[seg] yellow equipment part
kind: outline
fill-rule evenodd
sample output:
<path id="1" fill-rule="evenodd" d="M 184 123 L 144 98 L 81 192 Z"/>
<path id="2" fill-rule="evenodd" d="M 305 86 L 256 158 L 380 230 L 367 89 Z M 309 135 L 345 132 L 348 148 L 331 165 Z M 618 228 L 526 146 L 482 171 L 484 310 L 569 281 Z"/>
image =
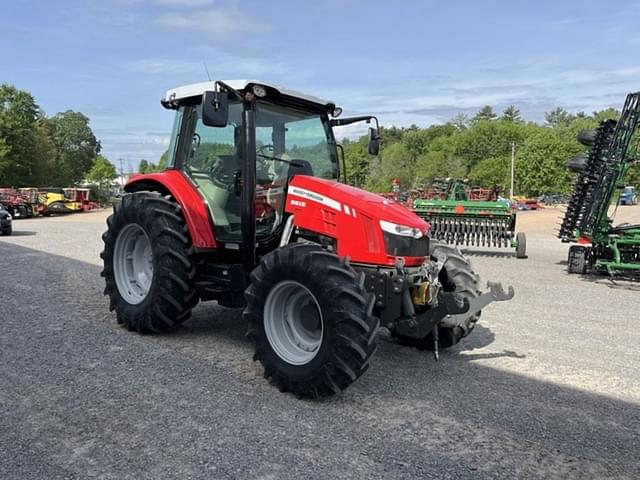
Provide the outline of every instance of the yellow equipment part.
<path id="1" fill-rule="evenodd" d="M 67 203 L 67 200 L 66 200 L 64 195 L 62 194 L 55 193 L 51 192 L 47 192 L 45 196 L 44 201 L 43 203 L 47 206 L 51 205 L 52 203 L 59 202 Z"/>
<path id="2" fill-rule="evenodd" d="M 430 296 L 429 295 L 429 291 L 430 283 L 425 281 L 419 285 L 415 286 L 411 288 L 412 298 L 413 304 L 423 306 L 428 305 Z"/>
<path id="3" fill-rule="evenodd" d="M 63 203 L 66 208 L 73 211 L 83 211 L 82 202 L 75 202 L 67 200 L 64 194 L 57 193 L 53 192 L 46 192 L 46 195 L 44 199 L 44 205 L 48 207 L 54 203 Z"/>

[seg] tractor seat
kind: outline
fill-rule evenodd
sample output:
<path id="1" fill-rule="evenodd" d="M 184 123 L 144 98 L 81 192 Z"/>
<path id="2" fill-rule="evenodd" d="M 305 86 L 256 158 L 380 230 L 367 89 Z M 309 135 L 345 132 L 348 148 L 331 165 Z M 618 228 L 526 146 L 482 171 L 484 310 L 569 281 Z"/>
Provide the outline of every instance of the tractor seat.
<path id="1" fill-rule="evenodd" d="M 291 162 L 289 165 L 287 177 L 289 179 L 295 175 L 304 175 L 313 176 L 313 170 L 311 165 L 309 161 L 299 159 L 291 160 Z"/>

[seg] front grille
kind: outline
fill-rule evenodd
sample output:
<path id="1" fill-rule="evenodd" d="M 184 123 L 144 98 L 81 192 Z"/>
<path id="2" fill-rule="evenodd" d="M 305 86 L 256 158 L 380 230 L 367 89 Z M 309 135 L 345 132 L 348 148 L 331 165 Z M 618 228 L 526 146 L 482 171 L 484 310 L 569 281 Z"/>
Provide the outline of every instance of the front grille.
<path id="1" fill-rule="evenodd" d="M 410 257 L 425 257 L 429 255 L 429 239 L 426 235 L 418 239 L 396 235 L 385 232 L 383 232 L 387 255 Z"/>

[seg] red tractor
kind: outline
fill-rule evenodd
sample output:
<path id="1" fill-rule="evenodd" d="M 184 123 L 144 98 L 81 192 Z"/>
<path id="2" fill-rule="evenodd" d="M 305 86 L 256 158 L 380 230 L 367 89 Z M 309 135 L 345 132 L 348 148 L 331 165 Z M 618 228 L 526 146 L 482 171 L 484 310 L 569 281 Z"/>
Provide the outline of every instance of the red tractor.
<path id="1" fill-rule="evenodd" d="M 484 295 L 479 291 L 478 276 L 456 248 L 430 241 L 428 223 L 395 202 L 339 182 L 340 165 L 333 127 L 365 121 L 377 125 L 369 130 L 369 153 L 378 154 L 379 136 L 376 117 L 364 116 L 339 119 L 342 110 L 329 101 L 255 81 L 216 81 L 170 89 L 160 103 L 176 113 L 166 171 L 133 177 L 125 187 L 127 193 L 108 220 L 103 257 L 107 296 L 120 324 L 139 332 L 163 332 L 185 321 L 199 301 L 214 300 L 227 307 L 243 307 L 250 339 L 255 343 L 255 356 L 274 385 L 301 397 L 330 395 L 347 387 L 365 372 L 376 348 L 377 333 L 382 325 L 401 341 L 435 351 L 453 345 L 471 332 L 484 306 L 493 301 L 512 298 L 494 283 Z"/>

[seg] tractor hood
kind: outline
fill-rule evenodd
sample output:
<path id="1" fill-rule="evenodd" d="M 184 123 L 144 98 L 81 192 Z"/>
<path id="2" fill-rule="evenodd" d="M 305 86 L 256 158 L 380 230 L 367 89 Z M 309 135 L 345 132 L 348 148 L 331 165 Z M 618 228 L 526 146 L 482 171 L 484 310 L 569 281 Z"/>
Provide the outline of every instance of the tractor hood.
<path id="1" fill-rule="evenodd" d="M 325 202 L 332 206 L 345 212 L 356 210 L 356 214 L 361 213 L 375 220 L 383 220 L 401 225 L 420 229 L 423 234 L 428 234 L 429 224 L 414 213 L 395 201 L 387 199 L 379 195 L 354 187 L 329 180 L 307 176 L 296 176 L 289 184 L 289 194 L 297 187 L 304 189 L 311 193 L 316 193 L 322 196 Z"/>
<path id="2" fill-rule="evenodd" d="M 396 202 L 363 190 L 329 180 L 309 176 L 297 175 L 292 178 L 287 189 L 286 211 L 294 215 L 294 224 L 299 228 L 336 239 L 339 255 L 351 258 L 353 262 L 381 265 L 395 265 L 397 257 L 403 257 L 406 265 L 420 265 L 428 253 L 429 224 L 408 209 Z"/>

